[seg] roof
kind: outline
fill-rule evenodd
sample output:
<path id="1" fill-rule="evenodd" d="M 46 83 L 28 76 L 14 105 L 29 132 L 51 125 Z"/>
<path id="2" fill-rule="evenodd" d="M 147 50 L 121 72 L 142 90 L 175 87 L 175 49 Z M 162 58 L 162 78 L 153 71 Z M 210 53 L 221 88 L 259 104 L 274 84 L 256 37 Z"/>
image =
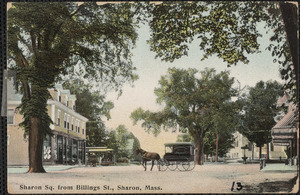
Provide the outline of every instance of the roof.
<path id="1" fill-rule="evenodd" d="M 193 143 L 189 142 L 177 142 L 173 143 L 166 143 L 163 145 L 167 146 L 178 145 L 195 145 Z"/>
<path id="2" fill-rule="evenodd" d="M 281 146 L 285 145 L 289 145 L 290 140 L 292 140 L 295 138 L 297 130 L 295 125 L 296 121 L 295 107 L 294 104 L 285 116 L 271 129 L 272 141 L 274 145 L 281 145 Z"/>
<path id="3" fill-rule="evenodd" d="M 289 127 L 293 126 L 296 120 L 296 116 L 294 112 L 294 109 L 290 109 L 286 115 L 271 129 L 275 129 L 284 127 L 289 126 Z M 295 108 L 294 105 L 293 107 Z"/>

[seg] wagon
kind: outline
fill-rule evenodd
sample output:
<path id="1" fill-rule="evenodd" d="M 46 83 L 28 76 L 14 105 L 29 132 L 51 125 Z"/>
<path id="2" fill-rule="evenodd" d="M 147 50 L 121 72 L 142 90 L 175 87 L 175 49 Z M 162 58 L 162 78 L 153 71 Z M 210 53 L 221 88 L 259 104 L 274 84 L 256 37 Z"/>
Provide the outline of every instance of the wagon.
<path id="1" fill-rule="evenodd" d="M 174 171 L 178 169 L 181 171 L 188 171 L 193 170 L 195 166 L 194 159 L 195 153 L 195 149 L 193 144 L 189 142 L 177 142 L 175 143 L 166 143 L 165 146 L 165 153 L 163 159 L 160 160 L 159 167 L 161 171 L 165 171 L 167 169 Z"/>

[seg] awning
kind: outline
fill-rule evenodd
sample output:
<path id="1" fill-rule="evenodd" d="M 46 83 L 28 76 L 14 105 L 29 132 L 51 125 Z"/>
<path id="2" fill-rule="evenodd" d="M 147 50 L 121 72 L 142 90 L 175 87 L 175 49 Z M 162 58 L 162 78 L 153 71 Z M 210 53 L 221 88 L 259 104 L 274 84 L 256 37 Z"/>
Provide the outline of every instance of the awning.
<path id="1" fill-rule="evenodd" d="M 274 142 L 276 143 L 273 142 L 273 145 L 276 146 L 289 146 L 291 144 L 287 143 L 278 143 Z"/>
<path id="2" fill-rule="evenodd" d="M 296 114 L 295 116 L 294 109 L 295 108 L 293 105 L 293 108 L 289 110 L 287 114 L 271 129 L 272 142 L 275 144 L 282 144 L 289 145 L 290 141 L 294 139 L 296 135 L 297 130 L 295 126 L 296 118 Z"/>
<path id="3" fill-rule="evenodd" d="M 114 150 L 109 148 L 103 147 L 87 147 L 86 150 L 88 151 L 85 151 L 89 153 L 94 152 L 110 152 Z"/>
<path id="4" fill-rule="evenodd" d="M 283 126 L 279 128 L 273 128 L 271 131 L 272 135 L 289 135 L 293 134 L 297 132 L 295 127 L 287 126 Z"/>
<path id="5" fill-rule="evenodd" d="M 293 140 L 294 139 L 294 135 L 272 135 L 272 139 L 275 140 Z"/>
<path id="6" fill-rule="evenodd" d="M 194 145 L 190 142 L 176 142 L 174 143 L 166 143 L 163 145 L 167 146 L 180 145 L 187 145 L 191 146 Z"/>

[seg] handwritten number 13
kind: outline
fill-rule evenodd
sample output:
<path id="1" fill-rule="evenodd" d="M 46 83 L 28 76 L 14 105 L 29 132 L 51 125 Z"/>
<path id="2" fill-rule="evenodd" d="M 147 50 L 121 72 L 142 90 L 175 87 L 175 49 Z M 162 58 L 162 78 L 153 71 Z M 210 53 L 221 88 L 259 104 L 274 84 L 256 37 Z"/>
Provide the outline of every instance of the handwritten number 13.
<path id="1" fill-rule="evenodd" d="M 236 185 L 237 183 L 237 188 L 236 188 L 238 191 L 241 190 L 243 186 L 242 187 L 241 182 L 237 182 Z M 232 185 L 231 191 L 235 190 L 234 189 L 235 182 L 233 182 Z"/>

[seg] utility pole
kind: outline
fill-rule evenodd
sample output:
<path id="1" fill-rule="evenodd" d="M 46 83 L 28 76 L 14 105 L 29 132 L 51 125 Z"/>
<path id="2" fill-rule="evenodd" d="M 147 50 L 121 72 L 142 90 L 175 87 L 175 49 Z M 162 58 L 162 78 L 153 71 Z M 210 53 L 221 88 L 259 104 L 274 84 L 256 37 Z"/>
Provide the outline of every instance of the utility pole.
<path id="1" fill-rule="evenodd" d="M 215 158 L 215 162 L 218 162 L 218 131 L 216 134 L 216 151 Z"/>

